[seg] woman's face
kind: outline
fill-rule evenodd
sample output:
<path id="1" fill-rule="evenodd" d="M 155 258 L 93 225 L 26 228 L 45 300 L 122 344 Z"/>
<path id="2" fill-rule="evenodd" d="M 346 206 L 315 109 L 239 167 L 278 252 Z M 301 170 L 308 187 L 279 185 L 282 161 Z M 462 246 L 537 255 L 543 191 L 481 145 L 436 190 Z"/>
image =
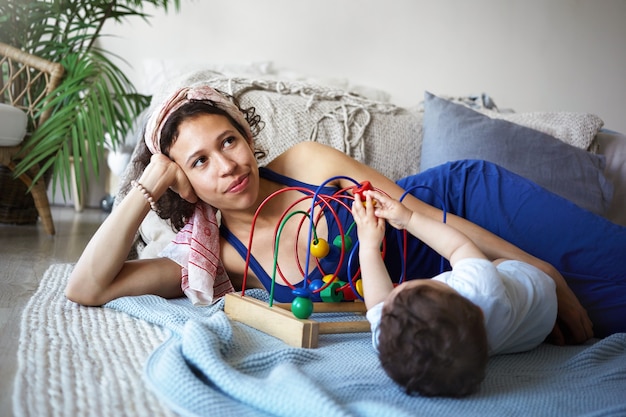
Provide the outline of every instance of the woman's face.
<path id="1" fill-rule="evenodd" d="M 219 209 L 247 209 L 255 203 L 258 194 L 259 184 L 258 167 L 251 144 L 230 122 L 225 116 L 210 114 L 202 114 L 184 121 L 179 126 L 178 137 L 169 150 L 170 157 L 182 168 L 199 198 Z"/>

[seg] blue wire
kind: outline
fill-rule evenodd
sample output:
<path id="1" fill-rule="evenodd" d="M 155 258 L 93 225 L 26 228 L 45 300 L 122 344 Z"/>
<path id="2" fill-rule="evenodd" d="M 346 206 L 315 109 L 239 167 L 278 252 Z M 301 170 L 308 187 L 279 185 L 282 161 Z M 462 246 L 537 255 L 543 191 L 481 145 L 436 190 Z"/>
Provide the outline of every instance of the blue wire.
<path id="1" fill-rule="evenodd" d="M 356 289 L 352 279 L 352 264 L 353 258 L 357 251 L 359 245 L 359 241 L 357 240 L 350 252 L 348 259 L 347 267 L 347 271 L 348 281 L 353 292 L 361 301 L 364 301 L 364 298 L 360 295 Z"/>
<path id="2" fill-rule="evenodd" d="M 352 178 L 345 176 L 336 176 L 328 179 L 318 186 L 312 198 L 310 216 L 310 226 L 308 231 L 307 250 L 305 268 L 305 274 L 303 282 L 303 287 L 307 289 L 309 273 L 310 255 L 310 246 L 312 242 L 312 237 L 314 217 L 313 215 L 315 207 L 319 193 L 324 186 L 328 183 L 334 180 L 341 179 L 345 179 L 353 182 L 356 186 L 361 184 Z"/>

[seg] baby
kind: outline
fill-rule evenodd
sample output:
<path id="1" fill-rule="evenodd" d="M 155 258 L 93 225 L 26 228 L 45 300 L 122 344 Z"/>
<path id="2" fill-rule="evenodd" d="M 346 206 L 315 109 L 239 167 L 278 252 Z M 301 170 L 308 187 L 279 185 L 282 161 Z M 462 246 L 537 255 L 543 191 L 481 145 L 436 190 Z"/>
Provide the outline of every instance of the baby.
<path id="1" fill-rule="evenodd" d="M 548 275 L 529 264 L 514 260 L 499 259 L 492 261 L 464 234 L 446 224 L 410 210 L 400 202 L 375 191 L 364 191 L 365 203 L 356 193 L 352 211 L 357 226 L 363 293 L 372 332 L 373 342 L 386 373 L 409 393 L 416 393 L 427 396 L 449 396 L 460 397 L 475 392 L 484 378 L 488 356 L 501 353 L 510 353 L 530 350 L 543 342 L 553 329 L 557 314 L 557 301 L 555 283 Z M 385 221 L 397 229 L 405 229 L 448 260 L 453 268 L 431 279 L 412 279 L 395 286 L 386 269 L 380 250 L 386 227 Z"/>

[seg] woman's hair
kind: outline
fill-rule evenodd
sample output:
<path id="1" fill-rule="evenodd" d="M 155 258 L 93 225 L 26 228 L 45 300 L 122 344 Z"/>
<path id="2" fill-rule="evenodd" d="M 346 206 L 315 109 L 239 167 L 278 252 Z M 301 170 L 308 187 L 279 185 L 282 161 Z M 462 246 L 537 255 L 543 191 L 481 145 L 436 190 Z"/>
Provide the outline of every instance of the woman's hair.
<path id="1" fill-rule="evenodd" d="M 164 154 L 168 156 L 170 148 L 177 141 L 180 125 L 185 121 L 203 114 L 209 114 L 225 116 L 230 122 L 243 136 L 247 137 L 245 129 L 241 126 L 227 113 L 210 100 L 191 100 L 170 115 L 161 132 L 161 148 Z M 181 229 L 193 213 L 194 204 L 186 201 L 169 188 L 164 195 L 157 202 L 157 213 L 161 218 L 170 220 L 173 229 L 177 231 Z M 263 122 L 254 107 L 243 109 L 235 98 L 222 92 L 219 92 L 231 100 L 241 111 L 249 125 L 254 139 L 263 128 Z M 137 177 L 149 163 L 152 155 L 144 141 L 140 139 L 131 170 Z M 264 150 L 255 147 L 254 153 L 257 159 L 261 159 L 267 155 Z"/>
<path id="2" fill-rule="evenodd" d="M 382 366 L 386 373 L 409 394 L 416 393 L 426 396 L 444 396 L 461 397 L 476 391 L 484 378 L 488 357 L 488 347 L 486 331 L 481 310 L 467 299 L 456 293 L 446 292 L 427 286 L 416 286 L 400 291 L 392 301 L 384 306 L 380 324 L 378 349 Z"/>

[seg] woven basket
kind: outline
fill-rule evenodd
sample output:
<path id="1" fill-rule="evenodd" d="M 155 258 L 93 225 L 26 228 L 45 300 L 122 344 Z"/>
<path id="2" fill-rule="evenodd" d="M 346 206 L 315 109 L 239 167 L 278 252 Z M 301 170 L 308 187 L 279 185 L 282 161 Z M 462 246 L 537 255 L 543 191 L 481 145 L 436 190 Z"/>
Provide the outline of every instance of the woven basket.
<path id="1" fill-rule="evenodd" d="M 37 222 L 38 214 L 32 195 L 27 192 L 27 186 L 21 181 L 16 181 L 13 177 L 13 172 L 6 166 L 0 165 L 0 223 L 17 224 L 33 224 Z"/>

